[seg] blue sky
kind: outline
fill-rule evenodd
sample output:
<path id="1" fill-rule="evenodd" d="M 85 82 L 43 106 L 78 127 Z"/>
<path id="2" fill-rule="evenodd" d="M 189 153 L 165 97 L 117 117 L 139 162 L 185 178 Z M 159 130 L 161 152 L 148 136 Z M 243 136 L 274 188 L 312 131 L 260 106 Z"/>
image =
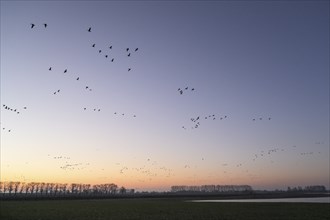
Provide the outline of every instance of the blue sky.
<path id="1" fill-rule="evenodd" d="M 270 1 L 206 1 L 163 1 L 159 2 L 141 1 L 49 1 L 45 2 L 37 1 L 1 1 L 1 104 L 20 110 L 20 115 L 1 107 L 1 179 L 25 179 L 31 181 L 87 182 L 91 183 L 110 182 L 142 189 L 168 189 L 172 184 L 249 184 L 256 188 L 285 188 L 289 185 L 329 184 L 329 1 Z M 80 164 L 70 170 L 60 168 L 68 164 Z M 184 89 L 184 93 L 180 95 L 178 88 Z M 58 156 L 71 159 L 53 159 Z M 198 128 L 193 127 L 200 121 Z M 36 26 L 31 29 L 31 22 Z M 86 90 L 86 85 L 93 90 Z M 126 47 L 131 54 L 129 58 Z M 277 150 L 268 154 L 269 150 Z"/>

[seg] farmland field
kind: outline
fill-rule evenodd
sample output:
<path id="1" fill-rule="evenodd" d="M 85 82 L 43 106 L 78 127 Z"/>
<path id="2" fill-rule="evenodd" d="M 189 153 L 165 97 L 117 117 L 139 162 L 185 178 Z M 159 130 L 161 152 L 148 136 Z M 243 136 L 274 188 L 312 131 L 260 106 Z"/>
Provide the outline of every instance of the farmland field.
<path id="1" fill-rule="evenodd" d="M 329 204 L 318 203 L 198 203 L 188 202 L 184 199 L 170 199 L 166 198 L 160 199 L 146 199 L 141 198 L 137 199 L 120 199 L 98 200 L 58 200 L 36 201 L 0 201 L 0 219 L 5 220 L 34 220 L 38 219 L 45 220 L 59 220 L 74 219 L 85 220 L 122 219 L 197 219 L 228 219 L 232 220 L 239 219 L 249 219 L 253 220 L 264 219 L 272 220 L 270 219 L 311 220 L 322 220 L 330 219 L 330 213 Z"/>

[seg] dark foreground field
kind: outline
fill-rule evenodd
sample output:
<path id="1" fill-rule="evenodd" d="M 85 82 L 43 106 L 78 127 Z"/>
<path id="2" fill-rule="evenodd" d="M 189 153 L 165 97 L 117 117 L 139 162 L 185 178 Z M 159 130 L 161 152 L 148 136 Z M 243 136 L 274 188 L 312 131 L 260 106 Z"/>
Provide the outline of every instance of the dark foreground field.
<path id="1" fill-rule="evenodd" d="M 0 220 L 16 219 L 25 220 L 62 220 L 66 219 L 75 220 L 88 220 L 119 219 L 176 219 L 180 220 L 189 219 L 214 219 L 235 220 L 237 219 L 266 220 L 278 219 L 295 220 L 330 220 L 330 213 L 329 204 L 305 203 L 199 203 L 187 202 L 183 199 L 141 199 L 124 199 L 102 200 L 63 200 L 49 201 L 0 201 Z"/>

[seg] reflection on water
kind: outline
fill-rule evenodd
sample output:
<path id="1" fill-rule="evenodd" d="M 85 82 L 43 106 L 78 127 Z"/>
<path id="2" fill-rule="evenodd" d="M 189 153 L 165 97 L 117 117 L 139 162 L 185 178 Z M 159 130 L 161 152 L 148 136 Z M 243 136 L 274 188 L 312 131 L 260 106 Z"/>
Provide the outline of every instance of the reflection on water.
<path id="1" fill-rule="evenodd" d="M 265 199 L 244 199 L 226 200 L 192 200 L 192 202 L 286 202 L 291 203 L 289 202 L 298 203 L 330 203 L 330 197 L 313 197 L 311 198 L 283 198 Z"/>

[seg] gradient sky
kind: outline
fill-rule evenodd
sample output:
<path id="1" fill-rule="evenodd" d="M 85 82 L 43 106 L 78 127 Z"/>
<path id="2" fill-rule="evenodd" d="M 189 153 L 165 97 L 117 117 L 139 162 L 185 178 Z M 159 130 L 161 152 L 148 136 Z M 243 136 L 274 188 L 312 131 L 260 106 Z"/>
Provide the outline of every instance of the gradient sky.
<path id="1" fill-rule="evenodd" d="M 1 1 L 1 181 L 10 180 L 79 183 L 113 183 L 140 190 L 169 190 L 171 185 L 232 184 L 248 184 L 257 189 L 272 189 L 290 186 L 322 184 L 329 187 L 329 1 L 158 1 L 154 2 L 148 1 Z M 199 117 L 200 126 L 195 129 L 191 119 Z M 5 109 L 3 105 L 18 110 L 20 114 Z M 189 87 L 181 96 L 177 89 Z M 130 48 L 131 56 L 127 56 L 126 48 Z M 60 88 L 60 94 L 52 94 Z M 207 116 L 214 114 L 216 119 Z M 87 85 L 92 91 L 85 90 Z M 36 26 L 31 29 L 31 22 Z"/>

